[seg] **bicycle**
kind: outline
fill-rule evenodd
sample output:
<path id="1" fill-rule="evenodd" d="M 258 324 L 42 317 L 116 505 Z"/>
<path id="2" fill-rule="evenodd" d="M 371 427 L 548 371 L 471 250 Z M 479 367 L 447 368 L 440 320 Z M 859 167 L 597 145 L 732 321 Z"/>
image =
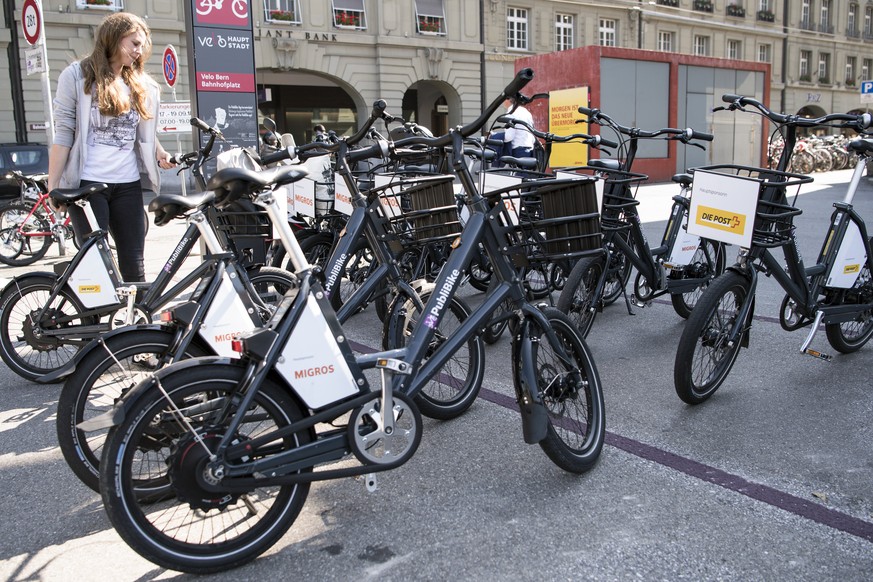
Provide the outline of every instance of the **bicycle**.
<path id="1" fill-rule="evenodd" d="M 816 263 L 806 267 L 795 242 L 793 219 L 803 212 L 788 201 L 788 190 L 813 181 L 811 177 L 785 171 L 790 165 L 798 128 L 826 126 L 854 129 L 860 133 L 871 125 L 871 114 L 833 114 L 815 118 L 805 118 L 773 112 L 753 98 L 727 94 L 721 98 L 729 105 L 715 110 L 743 111 L 760 115 L 777 125 L 784 138 L 784 147 L 776 169 L 724 165 L 697 167 L 694 174 L 709 175 L 709 182 L 727 193 L 724 208 L 717 208 L 710 214 L 728 213 L 747 226 L 736 263 L 714 280 L 701 297 L 679 340 L 674 367 L 674 384 L 678 397 L 688 404 L 697 404 L 709 399 L 724 382 L 736 362 L 741 346 L 748 348 L 759 272 L 772 277 L 787 292 L 780 308 L 780 323 L 787 332 L 811 326 L 800 352 L 829 361 L 832 357 L 810 347 L 820 326 L 824 323 L 828 343 L 841 354 L 858 351 L 873 335 L 873 255 L 864 220 L 853 210 L 852 202 L 871 152 L 870 139 L 853 140 L 848 147 L 859 155 L 844 201 L 837 202 Z M 752 210 L 731 210 L 741 194 Z M 772 249 L 781 248 L 785 263 L 774 257 Z M 695 223 L 706 225 L 707 217 L 695 216 Z"/>
<path id="2" fill-rule="evenodd" d="M 16 170 L 12 170 L 6 175 L 17 180 L 22 190 L 21 198 L 7 203 L 0 207 L 0 263 L 12 266 L 25 266 L 37 262 L 46 255 L 53 241 L 57 241 L 60 254 L 64 254 L 67 240 L 75 240 L 69 216 L 61 216 L 49 207 L 46 181 L 48 175 L 39 175 L 27 176 Z"/>
<path id="3" fill-rule="evenodd" d="M 691 129 L 667 128 L 651 131 L 622 126 L 599 110 L 579 106 L 579 112 L 586 115 L 589 123 L 595 123 L 611 128 L 622 140 L 623 158 L 616 160 L 593 160 L 583 169 L 603 175 L 605 179 L 602 205 L 603 251 L 601 255 L 582 259 L 572 268 L 556 306 L 571 317 L 585 338 L 589 334 L 597 313 L 624 293 L 633 267 L 637 270 L 632 298 L 625 297 L 628 312 L 632 314 L 631 303 L 642 309 L 658 297 L 669 293 L 674 310 L 680 317 L 687 318 L 692 312 L 701 292 L 725 267 L 725 245 L 687 233 L 685 229 L 688 219 L 690 176 L 679 174 L 673 178 L 681 187 L 681 193 L 674 197 L 670 216 L 659 247 L 651 248 L 643 231 L 635 197 L 635 186 L 648 177 L 632 171 L 640 139 L 664 139 L 704 147 L 692 141 L 711 141 L 714 136 Z"/>
<path id="4" fill-rule="evenodd" d="M 553 309 L 542 311 L 526 301 L 509 258 L 501 252 L 501 242 L 510 243 L 511 233 L 498 225 L 502 202 L 481 198 L 462 162 L 463 138 L 480 128 L 508 95 L 515 95 L 533 74 L 525 68 L 476 121 L 436 138 L 410 137 L 394 145 L 418 144 L 439 148 L 452 144 L 455 168 L 464 184 L 471 216 L 432 293 L 405 347 L 364 355 L 354 355 L 319 282 L 296 244 L 291 252 L 301 282 L 297 295 L 286 297 L 267 327 L 239 338 L 240 360 L 201 358 L 179 362 L 161 370 L 126 395 L 105 421 L 112 425 L 101 465 L 101 491 L 110 521 L 125 541 L 144 557 L 167 568 L 199 573 L 215 572 L 251 561 L 278 540 L 298 517 L 312 481 L 362 475 L 371 490 L 375 485 L 375 473 L 400 466 L 413 456 L 421 439 L 421 417 L 412 397 L 456 349 L 479 331 L 496 305 L 512 294 L 521 313 L 513 366 L 526 443 L 539 443 L 552 460 L 568 471 L 579 473 L 592 468 L 602 448 L 604 427 L 602 393 L 596 367 L 587 346 L 564 315 Z M 503 285 L 445 342 L 431 351 L 431 341 L 449 302 L 461 284 L 461 275 L 479 240 L 483 240 Z M 380 370 L 381 386 L 372 388 L 363 370 Z M 336 467 L 330 463 L 351 457 L 358 463 Z M 592 182 L 580 179 L 573 187 L 588 190 Z M 384 145 L 378 143 L 360 154 L 377 153 Z"/>
<path id="5" fill-rule="evenodd" d="M 117 264 L 109 248 L 107 231 L 96 229 L 85 238 L 81 248 L 71 260 L 55 267 L 56 272 L 33 272 L 17 276 L 7 284 L 0 295 L 0 356 L 11 370 L 29 381 L 56 382 L 70 372 L 76 355 L 87 343 L 112 329 L 142 321 L 151 321 L 154 314 L 179 297 L 188 288 L 212 273 L 218 263 L 227 257 L 227 245 L 218 240 L 211 240 L 214 230 L 198 215 L 197 222 L 191 221 L 168 261 L 153 282 L 124 282 L 119 279 Z M 83 209 L 90 225 L 95 229 L 97 222 L 87 200 L 91 193 L 105 189 L 103 183 L 79 188 L 53 190 L 49 195 L 59 204 L 79 204 Z M 206 192 L 198 196 L 161 195 L 150 202 L 149 207 L 153 212 L 171 204 L 190 210 L 198 207 L 206 213 L 212 208 L 213 197 Z M 182 264 L 202 237 L 213 254 L 173 285 L 173 278 L 180 273 Z M 215 138 L 213 134 L 207 145 L 199 151 L 183 156 L 182 163 L 196 159 L 201 163 L 207 157 Z"/>

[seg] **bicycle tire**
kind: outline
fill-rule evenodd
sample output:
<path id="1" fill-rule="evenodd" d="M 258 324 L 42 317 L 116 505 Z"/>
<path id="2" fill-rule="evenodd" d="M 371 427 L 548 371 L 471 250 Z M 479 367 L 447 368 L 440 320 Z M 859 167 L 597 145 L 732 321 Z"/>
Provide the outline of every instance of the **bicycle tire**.
<path id="1" fill-rule="evenodd" d="M 624 291 L 630 278 L 633 266 L 628 257 L 622 252 L 615 248 L 611 242 L 606 245 L 608 253 L 609 261 L 606 281 L 604 283 L 604 289 L 602 294 L 601 303 L 604 307 L 610 305 L 619 299 Z M 619 233 L 615 236 L 623 236 L 626 242 L 630 245 L 630 230 L 625 233 Z"/>
<path id="2" fill-rule="evenodd" d="M 145 392 L 129 406 L 123 422 L 108 432 L 102 460 L 100 488 L 105 508 L 110 521 L 124 541 L 143 557 L 165 568 L 196 574 L 208 574 L 240 566 L 254 559 L 274 544 L 291 527 L 303 507 L 310 487 L 308 483 L 257 488 L 243 494 L 213 495 L 197 487 L 196 464 L 204 455 L 187 427 L 181 426 L 172 413 L 161 419 L 162 414 L 170 409 L 169 400 L 184 410 L 187 402 L 208 401 L 220 403 L 235 392 L 245 372 L 244 366 L 232 363 L 202 365 L 162 374 L 161 385 L 169 397 L 154 389 Z M 303 419 L 303 413 L 286 388 L 268 378 L 259 387 L 253 403 L 253 413 L 247 413 L 236 438 L 243 440 Z M 207 447 L 218 442 L 224 426 L 200 405 L 197 417 L 190 415 L 186 418 Z M 144 499 L 137 492 L 139 485 L 151 482 L 168 482 L 171 494 L 159 499 Z M 313 435 L 310 429 L 297 432 L 285 438 L 281 446 L 286 450 L 312 442 Z M 175 516 L 164 523 L 159 520 L 167 513 Z"/>
<path id="3" fill-rule="evenodd" d="M 539 443 L 546 455 L 558 466 L 566 471 L 579 474 L 590 470 L 599 459 L 605 439 L 605 413 L 601 383 L 592 354 L 570 318 L 558 309 L 546 307 L 542 311 L 562 345 L 563 349 L 572 359 L 574 366 L 570 368 L 558 357 L 545 332 L 533 318 L 528 321 L 533 359 L 532 364 L 536 366 L 537 392 L 547 411 L 548 427 L 545 438 Z M 518 357 L 513 366 L 517 391 L 520 382 L 521 372 L 525 363 Z M 517 354 L 521 351 L 514 347 L 513 354 Z"/>
<path id="4" fill-rule="evenodd" d="M 67 377 L 59 397 L 56 418 L 56 426 L 59 446 L 69 467 L 84 484 L 95 491 L 99 491 L 99 465 L 107 429 L 85 432 L 78 427 L 79 423 L 107 412 L 122 395 L 152 374 L 172 343 L 175 334 L 169 329 L 139 329 L 132 327 L 108 338 L 79 361 L 74 372 Z M 184 354 L 179 359 L 210 355 L 211 351 L 192 342 Z"/>
<path id="5" fill-rule="evenodd" d="M 727 336 L 736 319 L 739 310 L 750 290 L 750 281 L 742 275 L 733 271 L 727 271 L 719 277 L 713 280 L 701 297 L 685 325 L 678 344 L 674 366 L 674 387 L 680 399 L 689 404 L 699 404 L 710 398 L 726 379 L 736 360 L 742 343 L 739 338 L 729 346 L 727 342 Z"/>
<path id="6" fill-rule="evenodd" d="M 32 334 L 32 313 L 46 305 L 58 278 L 49 276 L 26 278 L 23 283 L 9 286 L 0 298 L 0 356 L 10 369 L 23 378 L 32 381 L 67 364 L 86 342 L 82 340 L 67 342 L 50 338 L 39 339 Z M 75 295 L 66 286 L 60 292 L 50 307 L 48 316 L 60 314 L 80 320 L 77 325 L 94 325 L 99 321 L 95 316 L 82 317 L 85 308 Z"/>
<path id="7" fill-rule="evenodd" d="M 474 402 L 480 391 L 485 371 L 484 356 L 484 343 L 479 335 L 471 338 L 416 395 L 414 400 L 422 414 L 436 420 L 449 420 L 462 415 Z M 391 349 L 404 347 L 418 322 L 418 312 L 414 300 L 399 295 L 391 305 L 383 327 L 383 348 Z M 451 335 L 470 314 L 470 309 L 456 296 L 447 305 L 439 327 L 431 343 L 429 354 Z M 426 305 L 430 294 L 428 290 L 420 294 L 421 302 Z M 421 363 L 427 362 L 427 354 Z"/>
<path id="8" fill-rule="evenodd" d="M 271 315 L 286 293 L 297 286 L 297 281 L 293 274 L 283 269 L 264 266 L 258 266 L 247 272 L 247 276 L 261 303 L 270 312 L 264 314 L 264 322 Z"/>
<path id="9" fill-rule="evenodd" d="M 873 335 L 873 312 L 867 311 L 860 314 L 854 320 L 838 323 L 825 324 L 826 336 L 830 345 L 839 352 L 845 354 L 856 352 L 868 342 Z M 865 264 L 856 283 L 855 288 L 867 287 L 867 292 L 862 296 L 869 297 L 871 283 L 871 274 L 869 269 Z"/>
<path id="10" fill-rule="evenodd" d="M 688 319 L 703 293 L 712 280 L 723 273 L 726 265 L 726 247 L 724 243 L 713 241 L 709 239 L 701 239 L 701 245 L 695 253 L 690 264 L 685 266 L 685 271 L 695 278 L 707 277 L 707 281 L 702 285 L 687 293 L 671 293 L 670 298 L 675 312 L 684 319 Z M 702 245 L 708 245 L 709 252 L 703 249 Z"/>
<path id="11" fill-rule="evenodd" d="M 603 256 L 581 258 L 571 271 L 564 288 L 559 297 L 556 307 L 569 316 L 583 338 L 587 337 L 593 325 L 599 305 L 599 299 L 593 296 L 599 280 L 602 276 L 605 260 Z"/>
<path id="12" fill-rule="evenodd" d="M 36 213 L 30 214 L 33 206 L 19 201 L 14 201 L 0 207 L 0 251 L 0 263 L 12 266 L 26 266 L 37 262 L 46 255 L 54 238 L 48 220 Z M 29 236 L 26 231 L 49 233 L 41 236 Z"/>

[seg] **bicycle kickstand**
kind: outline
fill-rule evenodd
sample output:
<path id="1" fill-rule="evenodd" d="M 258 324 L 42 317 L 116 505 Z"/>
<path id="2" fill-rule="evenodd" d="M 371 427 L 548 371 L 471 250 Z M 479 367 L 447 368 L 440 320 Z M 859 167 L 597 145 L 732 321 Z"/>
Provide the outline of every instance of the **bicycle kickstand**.
<path id="1" fill-rule="evenodd" d="M 818 311 L 816 314 L 809 333 L 800 350 L 801 353 L 826 361 L 832 361 L 833 356 L 820 352 L 809 347 L 811 344 L 818 330 L 824 315 L 823 311 Z"/>

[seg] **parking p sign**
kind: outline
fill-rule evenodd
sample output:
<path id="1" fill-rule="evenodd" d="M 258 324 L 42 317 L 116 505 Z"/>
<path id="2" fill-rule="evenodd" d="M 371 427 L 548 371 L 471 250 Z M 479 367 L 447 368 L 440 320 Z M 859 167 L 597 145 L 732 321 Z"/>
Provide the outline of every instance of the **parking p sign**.
<path id="1" fill-rule="evenodd" d="M 861 81 L 860 92 L 861 90 L 860 99 L 861 103 L 866 103 L 873 102 L 873 80 Z"/>

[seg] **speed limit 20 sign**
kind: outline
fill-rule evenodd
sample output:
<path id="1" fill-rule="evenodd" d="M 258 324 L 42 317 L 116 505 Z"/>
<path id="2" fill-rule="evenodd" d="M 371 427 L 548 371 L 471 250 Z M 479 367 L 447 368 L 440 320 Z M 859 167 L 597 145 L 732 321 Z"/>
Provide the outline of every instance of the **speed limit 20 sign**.
<path id="1" fill-rule="evenodd" d="M 42 31 L 42 15 L 41 6 L 39 0 L 25 0 L 22 10 L 22 26 L 24 38 L 30 45 L 34 45 L 38 43 L 40 39 Z"/>

